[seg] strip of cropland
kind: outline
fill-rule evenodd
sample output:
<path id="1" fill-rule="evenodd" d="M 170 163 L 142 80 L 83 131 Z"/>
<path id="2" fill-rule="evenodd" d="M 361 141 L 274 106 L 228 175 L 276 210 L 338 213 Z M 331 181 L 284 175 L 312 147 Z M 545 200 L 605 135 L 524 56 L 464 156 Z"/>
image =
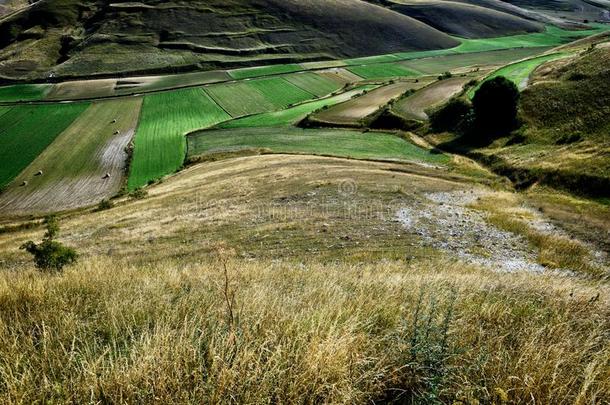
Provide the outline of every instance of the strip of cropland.
<path id="1" fill-rule="evenodd" d="M 422 76 L 421 72 L 410 69 L 397 63 L 379 63 L 377 64 L 354 66 L 350 67 L 348 70 L 357 75 L 366 79 L 388 78 L 399 77 L 409 77 Z"/>
<path id="2" fill-rule="evenodd" d="M 327 76 L 309 72 L 302 72 L 300 73 L 285 76 L 285 79 L 292 84 L 318 97 L 325 96 L 340 89 L 345 82 L 342 83 L 338 80 L 334 80 Z"/>
<path id="3" fill-rule="evenodd" d="M 42 152 L 15 180 L 0 197 L 0 212 L 20 213 L 45 212 L 72 209 L 94 204 L 105 198 L 109 198 L 116 194 L 124 184 L 128 156 L 126 150 L 135 132 L 142 101 L 140 97 L 96 102 L 85 111 Z M 28 182 L 27 187 L 22 187 L 23 182 Z"/>
<path id="4" fill-rule="evenodd" d="M 237 128 L 260 127 L 267 127 L 288 126 L 296 123 L 315 111 L 325 107 L 330 106 L 347 101 L 358 95 L 362 94 L 363 91 L 367 91 L 375 88 L 373 85 L 359 87 L 356 89 L 331 97 L 302 104 L 283 110 L 253 115 L 230 121 L 220 124 L 218 128 Z"/>
<path id="5" fill-rule="evenodd" d="M 40 84 L 19 84 L 4 87 L 0 87 L 0 102 L 14 102 L 35 101 L 43 99 L 50 90 L 51 86 Z"/>
<path id="6" fill-rule="evenodd" d="M 403 139 L 391 134 L 374 132 L 364 133 L 356 131 L 342 130 L 303 129 L 291 127 L 287 128 L 251 128 L 223 130 L 202 131 L 189 135 L 189 157 L 208 154 L 234 152 L 246 150 L 266 150 L 273 153 L 292 153 L 367 159 L 401 161 L 413 161 L 440 164 L 449 162 L 449 158 L 445 155 L 432 153 L 410 143 Z"/>
<path id="7" fill-rule="evenodd" d="M 4 188 L 44 150 L 53 142 L 55 138 L 71 124 L 89 105 L 85 103 L 66 103 L 64 104 L 40 105 L 22 105 L 16 106 L 2 116 L 0 123 L 0 174 L 0 188 Z"/>
<path id="8" fill-rule="evenodd" d="M 508 65 L 496 70 L 486 77 L 484 81 L 486 81 L 499 76 L 503 76 L 514 82 L 522 91 L 527 85 L 528 79 L 531 73 L 539 66 L 547 62 L 568 56 L 570 54 L 562 53 L 555 53 L 553 54 L 543 55 Z M 473 88 L 468 92 L 468 97 L 473 98 L 476 91 L 481 85 Z"/>
<path id="9" fill-rule="evenodd" d="M 408 90 L 421 88 L 427 84 L 424 80 L 417 81 L 408 81 L 400 82 L 382 87 L 374 90 L 365 95 L 337 105 L 323 111 L 314 114 L 311 118 L 316 122 L 323 124 L 345 126 L 359 126 L 361 120 L 377 111 L 381 107 L 390 101 L 399 97 Z"/>
<path id="10" fill-rule="evenodd" d="M 426 120 L 428 117 L 426 111 L 445 102 L 462 91 L 463 87 L 473 77 L 456 77 L 438 81 L 426 87 L 421 89 L 412 95 L 404 98 L 397 102 L 392 107 L 392 111 L 405 118 L 416 120 Z"/>
<path id="11" fill-rule="evenodd" d="M 275 65 L 238 69 L 229 71 L 230 76 L 235 79 L 242 79 L 251 78 L 270 75 L 276 75 L 278 74 L 295 72 L 303 70 L 301 66 L 297 64 L 281 64 L 279 65 Z"/>
<path id="12" fill-rule="evenodd" d="M 182 166 L 186 151 L 186 133 L 213 125 L 232 118 L 204 92 L 199 88 L 194 88 L 149 95 L 144 98 L 140 122 L 134 141 L 134 151 L 128 183 L 128 188 L 132 190 L 145 185 L 165 175 L 173 173 Z"/>
<path id="13" fill-rule="evenodd" d="M 281 109 L 293 104 L 316 98 L 313 94 L 305 91 L 289 82 L 281 77 L 267 78 L 207 86 L 205 90 L 222 108 L 235 118 L 247 115 L 261 113 Z"/>
<path id="14" fill-rule="evenodd" d="M 417 59 L 401 62 L 402 66 L 427 74 L 440 74 L 448 71 L 463 70 L 474 67 L 497 66 L 537 55 L 542 53 L 550 49 L 549 47 L 534 47 L 530 48 L 518 48 L 479 52 L 439 56 L 426 58 Z"/>

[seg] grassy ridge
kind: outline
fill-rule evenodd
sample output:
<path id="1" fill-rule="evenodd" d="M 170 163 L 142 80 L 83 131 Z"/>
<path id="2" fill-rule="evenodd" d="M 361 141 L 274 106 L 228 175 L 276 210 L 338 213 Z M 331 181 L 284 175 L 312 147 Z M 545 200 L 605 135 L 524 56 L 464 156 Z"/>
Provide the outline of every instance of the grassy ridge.
<path id="1" fill-rule="evenodd" d="M 32 106 L 16 106 L 1 117 L 0 124 L 0 176 L 0 188 L 4 187 L 9 183 L 24 169 L 63 131 L 89 106 L 85 103 L 72 103 L 68 104 Z"/>
<path id="2" fill-rule="evenodd" d="M 365 90 L 370 90 L 376 86 L 362 86 L 357 89 L 339 95 L 324 99 L 298 105 L 287 109 L 250 116 L 220 124 L 219 128 L 237 128 L 262 127 L 289 126 L 301 120 L 311 113 L 326 106 L 331 106 L 349 100 L 354 96 Z"/>
<path id="3" fill-rule="evenodd" d="M 200 88 L 196 88 L 145 96 L 139 125 L 134 142 L 134 152 L 128 184 L 128 188 L 132 190 L 145 185 L 150 181 L 174 172 L 181 167 L 185 156 L 186 141 L 184 136 L 187 132 L 207 127 L 231 118 L 206 94 Z"/>
<path id="4" fill-rule="evenodd" d="M 363 133 L 352 131 L 330 130 L 305 130 L 297 128 L 260 128 L 256 129 L 244 129 L 212 131 L 203 131 L 188 137 L 189 146 L 188 150 L 190 156 L 220 152 L 237 151 L 247 149 L 269 149 L 276 153 L 298 153 L 344 157 L 349 157 L 359 159 L 379 159 L 417 161 L 436 163 L 446 163 L 450 159 L 446 156 L 441 154 L 433 154 L 394 135 L 382 133 Z"/>

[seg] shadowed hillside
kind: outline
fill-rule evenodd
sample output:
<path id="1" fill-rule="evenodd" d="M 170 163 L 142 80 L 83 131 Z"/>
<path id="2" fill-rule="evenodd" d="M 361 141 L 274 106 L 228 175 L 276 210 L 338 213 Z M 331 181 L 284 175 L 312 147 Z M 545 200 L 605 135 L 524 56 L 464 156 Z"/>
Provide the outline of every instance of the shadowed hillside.
<path id="1" fill-rule="evenodd" d="M 450 1 L 427 0 L 423 1 L 412 1 L 404 0 L 391 8 L 401 13 L 417 19 L 444 32 L 454 35 L 469 38 L 495 37 L 502 35 L 512 35 L 539 31 L 543 30 L 543 25 L 523 18 L 490 8 Z"/>

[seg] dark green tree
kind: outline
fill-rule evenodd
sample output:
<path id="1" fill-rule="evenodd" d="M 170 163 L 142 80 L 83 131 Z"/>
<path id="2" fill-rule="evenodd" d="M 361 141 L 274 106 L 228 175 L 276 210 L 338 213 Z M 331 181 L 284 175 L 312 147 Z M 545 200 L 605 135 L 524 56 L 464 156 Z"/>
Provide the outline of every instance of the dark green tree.
<path id="1" fill-rule="evenodd" d="M 517 114 L 520 95 L 518 88 L 513 82 L 502 76 L 498 76 L 484 82 L 476 92 L 472 101 L 475 118 L 475 128 L 478 135 L 491 139 L 506 134 L 517 127 Z"/>
<path id="2" fill-rule="evenodd" d="M 54 216 L 48 216 L 44 222 L 47 229 L 41 243 L 37 244 L 32 241 L 25 242 L 20 248 L 25 250 L 33 256 L 36 267 L 42 271 L 51 272 L 61 272 L 66 265 L 72 264 L 77 261 L 78 255 L 74 249 L 67 247 L 53 239 L 59 234 L 59 226 L 57 220 Z"/>

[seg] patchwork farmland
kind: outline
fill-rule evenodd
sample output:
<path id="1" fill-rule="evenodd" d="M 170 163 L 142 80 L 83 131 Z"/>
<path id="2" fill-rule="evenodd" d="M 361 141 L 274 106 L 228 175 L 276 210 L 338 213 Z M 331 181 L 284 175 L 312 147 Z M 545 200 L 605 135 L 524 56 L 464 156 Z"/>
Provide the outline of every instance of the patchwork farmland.
<path id="1" fill-rule="evenodd" d="M 132 190 L 144 186 L 149 182 L 176 171 L 181 167 L 185 157 L 186 149 L 185 135 L 190 131 L 211 126 L 231 117 L 200 89 L 195 88 L 146 96 L 143 103 L 139 126 L 137 130 L 134 142 L 134 148 L 128 184 L 128 188 Z"/>
<path id="2" fill-rule="evenodd" d="M 0 196 L 0 212 L 23 213 L 31 212 L 42 213 L 52 211 L 58 207 L 69 209 L 96 204 L 103 199 L 110 199 L 119 192 L 125 181 L 127 170 L 127 148 L 134 135 L 142 101 L 141 97 L 97 102 L 91 105 L 44 150 L 16 179 Z"/>

